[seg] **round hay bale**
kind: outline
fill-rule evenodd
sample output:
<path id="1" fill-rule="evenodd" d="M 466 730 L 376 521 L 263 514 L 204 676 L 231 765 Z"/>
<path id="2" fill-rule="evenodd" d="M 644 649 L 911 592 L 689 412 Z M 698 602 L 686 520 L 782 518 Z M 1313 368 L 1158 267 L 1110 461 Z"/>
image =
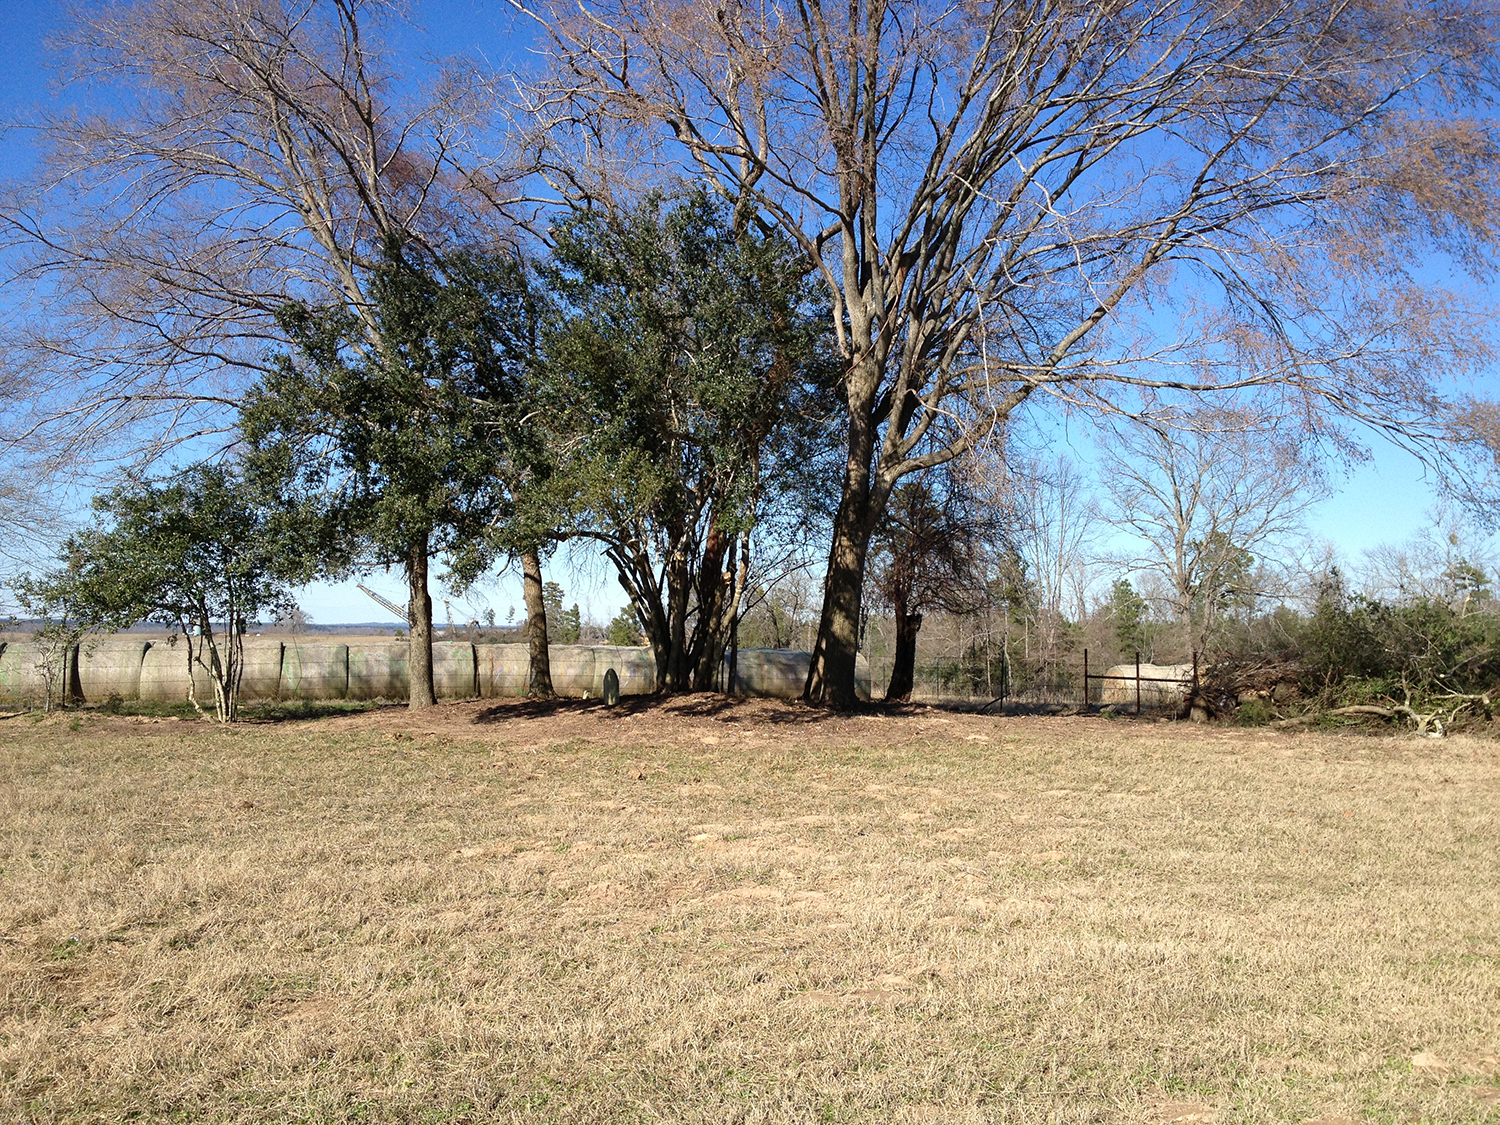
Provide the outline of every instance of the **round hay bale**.
<path id="1" fill-rule="evenodd" d="M 505 698 L 524 697 L 529 690 L 530 676 L 529 646 L 525 644 L 481 644 L 475 646 L 478 686 L 481 698 Z"/>
<path id="2" fill-rule="evenodd" d="M 472 699 L 478 695 L 475 648 L 471 642 L 446 641 L 433 643 L 433 673 L 435 694 L 438 698 L 461 699 Z"/>
<path id="3" fill-rule="evenodd" d="M 1142 663 L 1140 667 L 1140 700 L 1142 707 L 1180 707 L 1185 703 L 1191 690 L 1190 682 L 1193 664 L 1161 665 Z M 1104 704 L 1128 704 L 1133 706 L 1136 700 L 1136 667 L 1133 663 L 1111 666 L 1104 675 L 1111 677 L 1128 677 L 1124 679 L 1106 679 L 1101 681 L 1100 702 Z"/>
<path id="4" fill-rule="evenodd" d="M 605 693 L 604 676 L 612 668 L 618 676 L 620 696 L 647 695 L 655 691 L 656 669 L 654 653 L 649 647 L 593 645 L 595 685 L 590 689 L 591 696 L 602 697 Z"/>
<path id="5" fill-rule="evenodd" d="M 190 685 L 193 681 L 188 664 L 187 642 L 183 637 L 177 637 L 150 642 L 143 655 L 140 674 L 138 696 L 142 700 L 175 703 L 188 701 Z M 211 688 L 208 695 L 199 694 L 198 699 L 201 705 L 211 706 L 213 698 Z"/>
<path id="6" fill-rule="evenodd" d="M 33 642 L 8 642 L 0 652 L 0 701 L 18 704 L 37 705 L 44 704 L 47 696 L 47 661 L 58 659 L 58 655 L 50 653 L 47 646 Z M 76 650 L 70 649 L 66 658 L 66 667 L 61 666 L 54 675 L 53 696 L 55 701 L 60 700 L 67 691 L 76 687 Z"/>
<path id="7" fill-rule="evenodd" d="M 408 670 L 409 644 L 404 641 L 386 642 L 362 642 L 348 646 L 348 689 L 347 698 L 357 700 L 403 700 L 409 698 L 410 686 Z"/>
<path id="8" fill-rule="evenodd" d="M 82 697 L 88 703 L 102 702 L 112 697 L 122 700 L 137 700 L 139 696 L 143 660 L 150 643 L 144 639 L 137 640 L 105 638 L 92 642 L 84 641 L 79 654 L 79 684 Z"/>
<path id="9" fill-rule="evenodd" d="M 241 702 L 278 700 L 283 656 L 283 642 L 258 638 L 247 638 L 244 642 L 242 653 L 242 673 L 240 683 L 239 697 Z"/>
<path id="10" fill-rule="evenodd" d="M 597 678 L 595 671 L 595 650 L 593 646 L 573 645 L 551 645 L 549 649 L 549 661 L 554 691 L 560 696 L 577 698 L 587 696 L 596 697 L 602 693 L 602 672 Z"/>
<path id="11" fill-rule="evenodd" d="M 769 649 L 742 649 L 736 653 L 736 676 L 733 693 L 744 696 L 789 699 L 800 698 L 805 685 L 812 655 L 805 651 Z"/>
<path id="12" fill-rule="evenodd" d="M 333 700 L 346 698 L 349 684 L 348 663 L 348 645 L 328 643 L 289 643 L 284 646 L 280 682 L 279 698 L 285 700 Z"/>
<path id="13" fill-rule="evenodd" d="M 239 698 L 242 703 L 278 699 L 283 647 L 280 642 L 246 638 L 241 652 L 242 666 Z M 156 670 L 158 696 L 141 694 L 140 698 L 158 698 L 164 701 L 179 702 L 187 700 L 187 643 L 180 637 L 176 642 L 154 642 L 142 664 L 142 678 L 146 678 L 151 651 L 157 651 L 165 666 Z M 216 687 L 212 670 L 213 652 L 195 645 L 196 655 L 191 670 L 195 699 L 206 711 L 216 706 Z M 228 660 L 228 636 L 217 635 L 214 642 L 221 660 Z M 170 652 L 170 657 L 160 652 L 163 647 Z M 174 669 L 173 660 L 181 667 Z"/>
<path id="14" fill-rule="evenodd" d="M 737 652 L 735 694 L 750 697 L 764 697 L 794 700 L 802 697 L 811 663 L 812 654 L 801 650 L 742 649 Z M 869 663 L 863 653 L 856 653 L 855 684 L 857 698 L 863 701 L 871 700 L 871 672 Z M 723 677 L 727 683 L 728 657 L 726 653 Z"/>

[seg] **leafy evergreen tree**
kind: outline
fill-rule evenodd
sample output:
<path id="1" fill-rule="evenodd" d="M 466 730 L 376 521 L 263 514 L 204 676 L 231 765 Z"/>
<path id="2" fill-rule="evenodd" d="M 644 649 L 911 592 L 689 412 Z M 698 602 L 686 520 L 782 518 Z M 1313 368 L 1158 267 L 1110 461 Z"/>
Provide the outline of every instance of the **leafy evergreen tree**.
<path id="1" fill-rule="evenodd" d="M 237 718 L 244 631 L 264 611 L 285 612 L 291 608 L 284 562 L 294 555 L 287 540 L 289 525 L 268 514 L 254 499 L 242 480 L 224 466 L 200 466 L 161 486 L 133 481 L 95 499 L 98 524 L 69 538 L 62 551 L 63 567 L 49 575 L 22 583 L 22 595 L 30 604 L 60 607 L 62 620 L 77 630 L 117 630 L 144 620 L 166 625 L 183 639 L 183 658 L 189 669 L 188 698 L 201 713 L 204 704 L 196 697 L 193 673 L 204 674 L 213 685 L 215 714 L 222 723 Z"/>
<path id="2" fill-rule="evenodd" d="M 632 609 L 627 605 L 611 620 L 606 629 L 606 640 L 609 645 L 634 646 L 639 644 L 641 639 L 641 629 Z"/>
<path id="3" fill-rule="evenodd" d="M 1152 637 L 1149 605 L 1135 590 L 1128 578 L 1121 578 L 1114 583 L 1108 605 L 1108 610 L 1116 642 L 1122 653 L 1143 652 L 1150 658 Z"/>
<path id="4" fill-rule="evenodd" d="M 279 357 L 243 406 L 241 420 L 254 476 L 306 532 L 307 570 L 336 578 L 372 565 L 402 567 L 409 590 L 411 706 L 432 705 L 432 603 L 429 587 L 430 559 L 442 555 L 458 583 L 478 577 L 497 548 L 496 526 L 515 510 L 515 491 L 540 442 L 524 421 L 537 318 L 523 269 L 511 259 L 472 252 L 433 257 L 393 244 L 368 286 L 379 346 L 371 346 L 362 318 L 350 307 L 287 305 L 278 319 L 297 351 Z"/>
<path id="5" fill-rule="evenodd" d="M 766 236 L 752 220 L 694 189 L 679 196 L 654 195 L 629 213 L 576 213 L 552 231 L 556 252 L 548 277 L 560 307 L 560 325 L 546 342 L 552 398 L 547 423 L 560 429 L 557 445 L 570 450 L 565 477 L 576 490 L 582 517 L 578 531 L 603 544 L 655 654 L 660 691 L 710 688 L 748 580 L 751 533 L 779 510 L 806 528 L 838 473 L 827 468 L 839 365 L 832 361 L 805 255 L 785 238 Z"/>

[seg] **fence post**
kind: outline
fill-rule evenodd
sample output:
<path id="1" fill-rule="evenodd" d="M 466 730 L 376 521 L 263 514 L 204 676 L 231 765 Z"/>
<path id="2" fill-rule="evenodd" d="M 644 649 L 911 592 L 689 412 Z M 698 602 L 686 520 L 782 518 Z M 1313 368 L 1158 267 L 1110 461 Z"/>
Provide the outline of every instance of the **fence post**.
<path id="1" fill-rule="evenodd" d="M 1140 655 L 1138 649 L 1135 652 L 1135 677 L 1136 701 L 1135 713 L 1138 717 L 1141 712 L 1141 688 L 1140 665 Z"/>
<path id="2" fill-rule="evenodd" d="M 1086 708 L 1089 704 L 1089 657 L 1088 648 L 1083 649 L 1083 690 L 1084 698 L 1083 703 Z"/>

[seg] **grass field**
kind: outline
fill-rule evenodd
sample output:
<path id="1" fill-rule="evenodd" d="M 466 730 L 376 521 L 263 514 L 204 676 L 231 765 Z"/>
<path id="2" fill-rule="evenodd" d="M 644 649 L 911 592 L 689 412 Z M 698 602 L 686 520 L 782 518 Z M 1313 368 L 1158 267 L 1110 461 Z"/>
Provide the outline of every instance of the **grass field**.
<path id="1" fill-rule="evenodd" d="M 705 699 L 662 707 L 452 705 L 413 720 L 401 709 L 219 730 L 206 723 L 101 716 L 0 719 L 0 1121 L 621 1122 L 1433 1122 L 1500 1122 L 1500 742 L 1249 731 L 1085 718 L 997 719 L 936 713 L 838 719 L 771 702 L 720 706 Z"/>

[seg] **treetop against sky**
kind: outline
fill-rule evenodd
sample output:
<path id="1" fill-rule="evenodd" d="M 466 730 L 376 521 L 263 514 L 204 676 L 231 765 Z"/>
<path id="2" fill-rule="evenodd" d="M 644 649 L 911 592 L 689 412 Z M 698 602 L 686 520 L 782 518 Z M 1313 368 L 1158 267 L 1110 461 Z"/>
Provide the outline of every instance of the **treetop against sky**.
<path id="1" fill-rule="evenodd" d="M 1434 496 L 1416 459 L 1375 439 L 1371 444 L 1372 459 L 1356 467 L 1331 498 L 1320 505 L 1312 520 L 1317 532 L 1350 553 L 1379 543 L 1403 538 L 1424 523 Z M 533 28 L 506 7 L 474 0 L 421 0 L 410 5 L 410 21 L 393 23 L 389 29 L 390 52 L 401 68 L 420 69 L 435 59 L 457 54 L 476 56 L 495 69 L 536 70 L 539 39 Z M 64 104 L 87 110 L 78 90 L 57 90 L 47 68 L 46 38 L 58 29 L 61 17 L 56 5 L 38 0 L 12 0 L 7 6 L 8 34 L 0 50 L 0 120 L 14 121 L 60 97 Z M 334 587 L 307 592 L 306 606 L 317 620 L 360 620 L 378 616 L 351 587 Z M 592 615 L 606 621 L 622 599 L 613 581 L 597 568 L 594 582 L 586 572 L 569 584 Z M 24 171 L 30 161 L 29 136 L 23 128 L 0 133 L 0 173 Z M 1094 460 L 1088 437 L 1065 421 L 1052 423 L 1063 445 L 1088 464 Z M 520 604 L 519 588 L 512 593 L 503 579 L 491 601 L 503 614 L 506 604 Z M 1500 382 L 1492 369 L 1478 374 L 1479 392 L 1494 397 Z M 1454 273 L 1446 262 L 1433 262 L 1426 269 L 1444 274 Z M 1469 285 L 1457 276 L 1450 284 Z"/>

